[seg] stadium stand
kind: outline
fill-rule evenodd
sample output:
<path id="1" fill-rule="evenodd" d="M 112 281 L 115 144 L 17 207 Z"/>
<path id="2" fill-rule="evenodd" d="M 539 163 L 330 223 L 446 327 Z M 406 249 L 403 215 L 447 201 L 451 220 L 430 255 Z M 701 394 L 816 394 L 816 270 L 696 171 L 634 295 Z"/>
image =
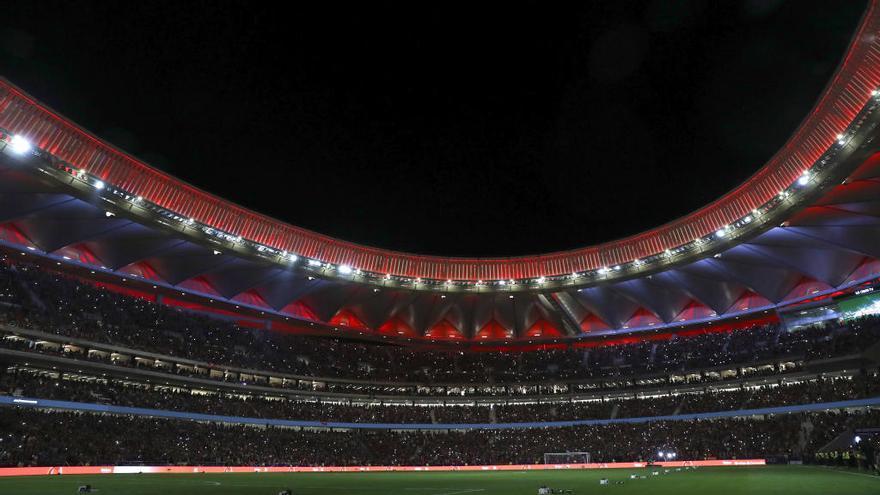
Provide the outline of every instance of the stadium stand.
<path id="1" fill-rule="evenodd" d="M 682 459 L 744 459 L 774 456 L 801 458 L 828 441 L 839 430 L 880 421 L 879 413 L 819 413 L 804 415 L 782 415 L 759 419 L 734 419 L 699 421 L 665 421 L 634 425 L 620 424 L 602 426 L 516 430 L 479 430 L 442 432 L 346 431 L 316 431 L 116 416 L 0 409 L 0 419 L 4 440 L 0 447 L 0 465 L 11 466 L 43 465 L 110 465 L 127 463 L 205 465 L 219 464 L 260 466 L 265 465 L 435 465 L 524 464 L 541 462 L 543 453 L 555 449 L 587 449 L 597 463 L 617 460 L 654 459 L 658 450 L 676 451 Z"/>

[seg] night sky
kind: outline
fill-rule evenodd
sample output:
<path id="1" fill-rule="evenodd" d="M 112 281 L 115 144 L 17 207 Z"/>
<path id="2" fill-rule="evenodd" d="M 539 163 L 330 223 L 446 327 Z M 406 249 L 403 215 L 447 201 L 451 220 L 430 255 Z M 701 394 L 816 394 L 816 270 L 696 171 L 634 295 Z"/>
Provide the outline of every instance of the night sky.
<path id="1" fill-rule="evenodd" d="M 487 4 L 439 2 L 289 4 L 283 11 L 280 2 L 173 1 L 44 2 L 34 0 L 5 5 L 0 20 L 0 66 L 3 76 L 79 124 L 156 167 L 225 198 L 286 221 L 347 240 L 418 253 L 471 256 L 530 254 L 577 247 L 629 235 L 688 213 L 736 186 L 762 165 L 796 128 L 832 75 L 864 10 L 864 1 L 593 1 L 567 5 L 548 2 Z"/>

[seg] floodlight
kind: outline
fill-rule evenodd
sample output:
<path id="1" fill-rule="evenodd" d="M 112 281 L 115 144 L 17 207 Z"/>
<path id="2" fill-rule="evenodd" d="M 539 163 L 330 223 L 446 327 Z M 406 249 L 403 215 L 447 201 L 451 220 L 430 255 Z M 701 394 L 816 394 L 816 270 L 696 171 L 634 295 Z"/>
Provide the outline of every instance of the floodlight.
<path id="1" fill-rule="evenodd" d="M 19 135 L 15 135 L 10 139 L 9 146 L 12 152 L 19 155 L 22 155 L 29 152 L 32 148 L 31 143 L 25 138 Z"/>

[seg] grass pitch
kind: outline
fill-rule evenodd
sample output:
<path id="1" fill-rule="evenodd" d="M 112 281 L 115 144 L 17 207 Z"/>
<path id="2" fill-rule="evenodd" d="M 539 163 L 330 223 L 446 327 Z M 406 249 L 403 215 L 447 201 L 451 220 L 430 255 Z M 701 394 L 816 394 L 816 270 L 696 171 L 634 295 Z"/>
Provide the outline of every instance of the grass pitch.
<path id="1" fill-rule="evenodd" d="M 880 494 L 880 477 L 860 473 L 804 466 L 702 468 L 652 476 L 649 469 L 622 469 L 566 471 L 490 472 L 342 473 L 204 474 L 177 474 L 12 477 L 0 479 L 0 495 L 73 495 L 79 485 L 92 484 L 97 495 L 208 495 L 276 495 L 282 488 L 289 488 L 297 495 L 535 495 L 539 486 L 543 484 L 559 489 L 572 489 L 575 495 L 598 494 L 628 495 L 649 493 L 653 495 L 727 495 L 750 494 L 843 495 Z M 622 485 L 599 486 L 599 479 L 605 477 L 612 481 L 625 481 Z M 629 476 L 636 473 L 646 475 L 646 479 L 630 480 Z"/>

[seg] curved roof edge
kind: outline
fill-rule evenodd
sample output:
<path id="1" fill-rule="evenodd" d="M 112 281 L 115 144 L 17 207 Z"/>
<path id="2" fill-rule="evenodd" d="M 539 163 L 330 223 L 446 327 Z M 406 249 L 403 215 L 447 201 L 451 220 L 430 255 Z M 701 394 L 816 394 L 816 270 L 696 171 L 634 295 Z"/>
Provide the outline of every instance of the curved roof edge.
<path id="1" fill-rule="evenodd" d="M 50 109 L 4 79 L 0 79 L 0 126 L 26 137 L 38 147 L 106 182 L 198 222 L 265 246 L 337 265 L 346 265 L 370 272 L 405 277 L 462 281 L 524 279 L 600 270 L 605 267 L 630 263 L 661 254 L 723 230 L 771 202 L 807 171 L 832 147 L 840 141 L 880 84 L 880 0 L 871 0 L 840 66 L 814 107 L 787 142 L 765 165 L 746 181 L 711 204 L 662 226 L 622 239 L 568 251 L 529 256 L 494 258 L 470 258 L 427 256 L 374 248 L 333 238 L 279 221 L 223 199 L 158 170 L 103 141 Z"/>

